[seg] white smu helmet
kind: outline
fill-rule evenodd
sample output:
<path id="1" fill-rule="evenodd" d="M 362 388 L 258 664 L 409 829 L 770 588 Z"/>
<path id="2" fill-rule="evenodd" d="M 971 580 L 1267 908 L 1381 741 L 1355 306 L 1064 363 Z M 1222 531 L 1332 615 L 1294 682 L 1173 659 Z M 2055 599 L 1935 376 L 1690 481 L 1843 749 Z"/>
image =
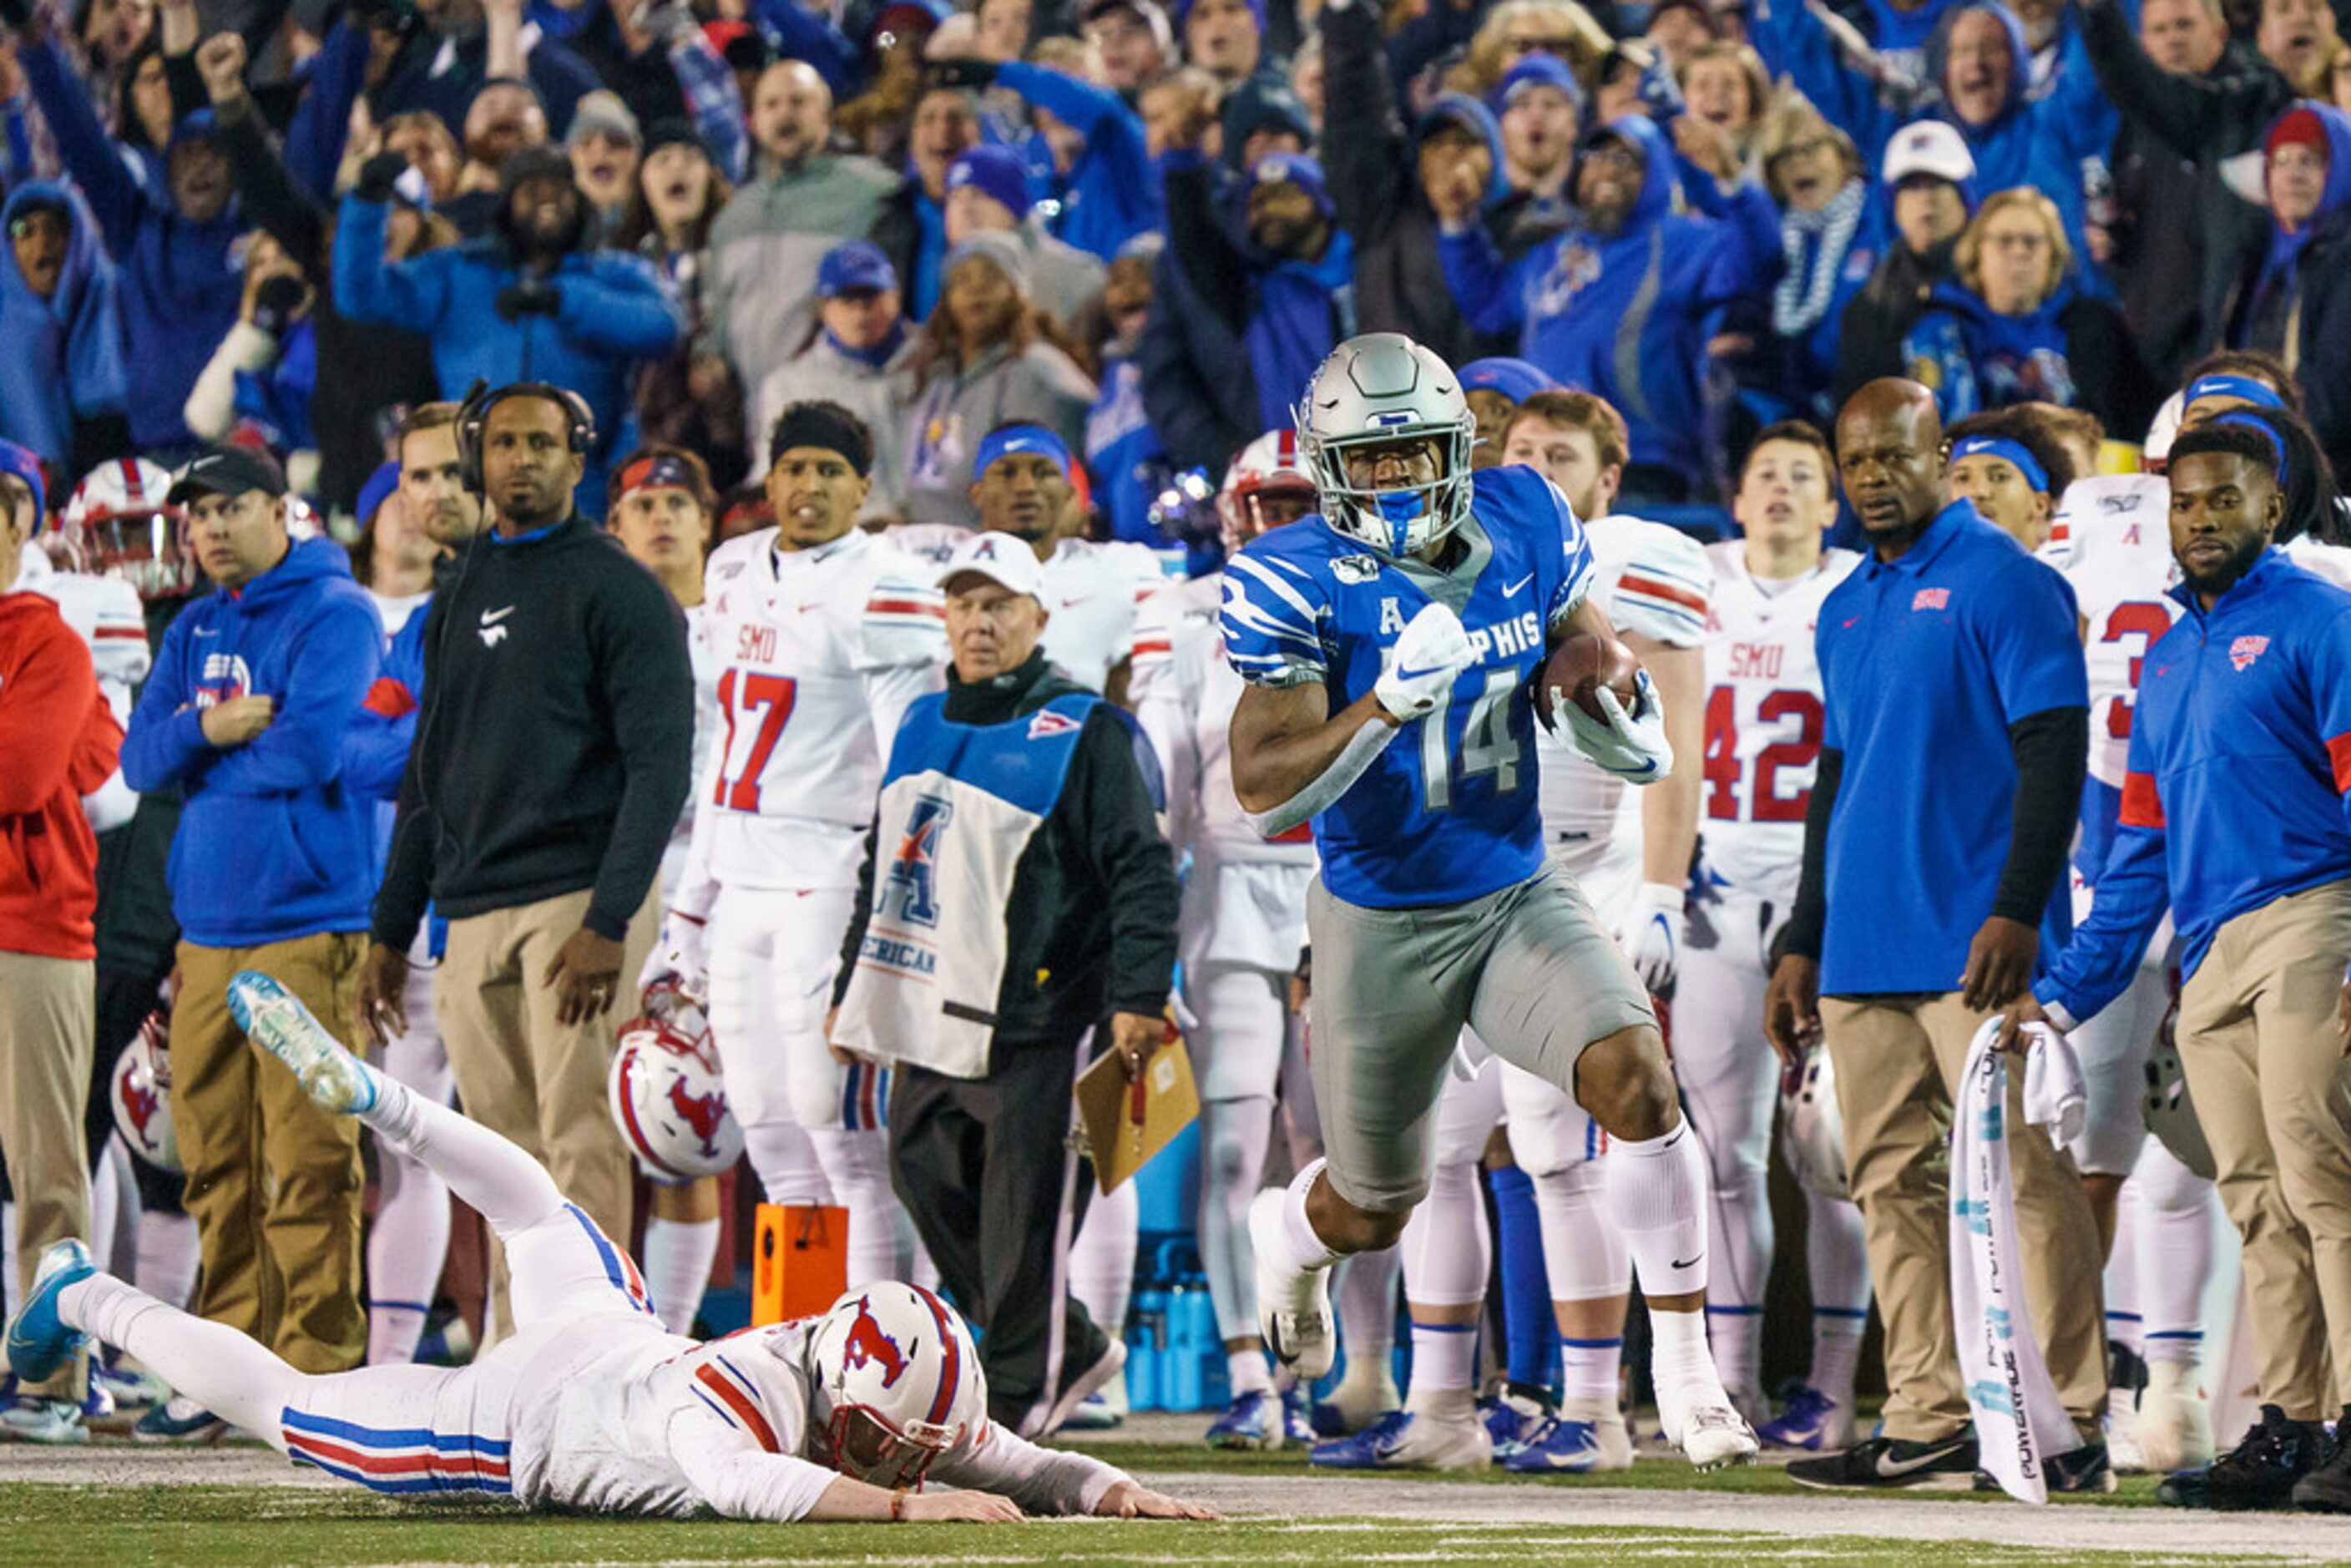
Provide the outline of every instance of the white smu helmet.
<path id="1" fill-rule="evenodd" d="M 912 1284 L 877 1281 L 843 1295 L 816 1324 L 808 1343 L 816 1408 L 811 1434 L 819 1459 L 855 1478 L 887 1488 L 918 1487 L 936 1457 L 978 1437 L 987 1422 L 986 1382 L 967 1327 L 958 1313 L 931 1291 Z"/>
<path id="2" fill-rule="evenodd" d="M 1437 355 L 1399 333 L 1373 333 L 1352 338 L 1334 350 L 1318 369 L 1294 414 L 1302 467 L 1320 493 L 1322 515 L 1332 528 L 1390 558 L 1406 557 L 1456 529 L 1469 516 L 1475 421 L 1455 371 Z M 1432 482 L 1385 490 L 1350 482 L 1345 458 L 1351 448 L 1384 445 L 1416 437 L 1435 440 L 1443 456 Z"/>
<path id="3" fill-rule="evenodd" d="M 1842 1118 L 1835 1096 L 1831 1061 L 1824 1048 L 1816 1044 L 1811 1048 L 1793 1092 L 1782 1096 L 1782 1151 L 1801 1187 L 1820 1196 L 1837 1198 L 1849 1197 L 1848 1174 L 1843 1151 Z"/>
<path id="4" fill-rule="evenodd" d="M 60 517 L 69 555 L 78 570 L 129 581 L 144 600 L 173 596 L 197 585 L 199 570 L 183 538 L 183 508 L 165 500 L 172 483 L 170 472 L 159 464 L 137 457 L 108 461 L 89 472 L 75 487 Z"/>
<path id="5" fill-rule="evenodd" d="M 656 987 L 647 992 L 645 1013 L 622 1024 L 608 1080 L 608 1096 L 613 1118 L 633 1152 L 657 1175 L 686 1180 L 722 1174 L 739 1160 L 745 1145 L 741 1127 L 729 1112 L 716 1051 L 698 1008 L 664 998 Z"/>
<path id="6" fill-rule="evenodd" d="M 1260 508 L 1260 500 L 1284 497 L 1311 511 L 1317 502 L 1314 485 L 1301 465 L 1295 429 L 1285 427 L 1266 432 L 1248 444 L 1234 459 L 1215 498 L 1223 545 L 1228 556 L 1268 529 L 1303 515 L 1299 512 L 1270 522 Z"/>
<path id="7" fill-rule="evenodd" d="M 172 1175 L 183 1174 L 171 1109 L 168 1060 L 168 1014 L 159 1008 L 143 1021 L 136 1037 L 120 1052 L 110 1074 L 110 1103 L 117 1132 L 134 1153 L 160 1170 Z"/>

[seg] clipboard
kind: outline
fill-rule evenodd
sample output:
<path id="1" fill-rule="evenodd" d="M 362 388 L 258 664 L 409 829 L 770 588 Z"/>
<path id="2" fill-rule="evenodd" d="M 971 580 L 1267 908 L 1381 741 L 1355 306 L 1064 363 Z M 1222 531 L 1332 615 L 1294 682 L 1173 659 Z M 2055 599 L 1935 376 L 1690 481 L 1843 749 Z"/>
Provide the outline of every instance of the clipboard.
<path id="1" fill-rule="evenodd" d="M 1187 1051 L 1181 1037 L 1173 1032 L 1146 1058 L 1140 1081 L 1128 1082 L 1116 1050 L 1105 1052 L 1078 1075 L 1074 1093 L 1100 1193 L 1107 1195 L 1127 1180 L 1198 1116 L 1199 1101 Z"/>

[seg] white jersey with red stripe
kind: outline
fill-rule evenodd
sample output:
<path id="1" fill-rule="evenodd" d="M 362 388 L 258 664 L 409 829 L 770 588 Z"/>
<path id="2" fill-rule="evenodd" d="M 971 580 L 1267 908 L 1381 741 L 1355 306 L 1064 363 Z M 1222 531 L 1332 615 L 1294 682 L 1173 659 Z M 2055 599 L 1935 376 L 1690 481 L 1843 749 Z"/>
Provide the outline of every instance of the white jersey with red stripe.
<path id="1" fill-rule="evenodd" d="M 2089 476 L 2068 486 L 2053 528 L 2052 545 L 2064 549 L 2063 570 L 2074 589 L 2082 621 L 2090 700 L 2090 776 L 2116 790 L 2123 786 L 2136 692 L 2145 653 L 2182 612 L 2167 591 L 2179 580 L 2169 538 L 2168 483 L 2157 475 Z"/>
<path id="2" fill-rule="evenodd" d="M 121 580 L 56 570 L 44 551 L 29 541 L 24 549 L 17 587 L 47 597 L 57 605 L 60 616 L 89 647 L 99 686 L 120 720 L 127 723 L 134 690 L 145 679 L 152 664 L 142 604 L 133 585 Z"/>
<path id="3" fill-rule="evenodd" d="M 1228 664 L 1218 622 L 1223 591 L 1221 572 L 1160 589 L 1143 602 L 1134 629 L 1132 692 L 1137 717 L 1159 756 L 1167 788 L 1169 838 L 1177 850 L 1190 849 L 1196 864 L 1186 884 L 1180 924 L 1183 958 L 1191 967 L 1207 961 L 1244 963 L 1287 972 L 1304 940 L 1305 893 L 1317 863 L 1310 826 L 1303 824 L 1270 841 L 1249 825 L 1232 783 L 1228 731 L 1245 685 Z"/>
<path id="4" fill-rule="evenodd" d="M 1591 592 L 1619 633 L 1635 633 L 1671 647 L 1696 648 L 1703 638 L 1714 576 L 1704 546 L 1675 528 L 1627 516 L 1613 515 L 1584 524 L 1594 561 Z M 1547 848 L 1573 873 L 1606 919 L 1614 920 L 1638 884 L 1641 840 L 1638 793 L 1575 752 L 1563 727 L 1556 733 L 1538 732 L 1537 751 L 1541 769 L 1541 813 Z"/>
<path id="5" fill-rule="evenodd" d="M 2351 591 L 2351 548 L 2324 543 L 2303 533 L 2281 547 L 2294 563 L 2339 587 Z"/>
<path id="6" fill-rule="evenodd" d="M 1708 546 L 1715 587 L 1705 646 L 1708 695 L 1699 828 L 1705 880 L 1751 894 L 1784 911 L 1792 905 L 1801 866 L 1804 823 L 1824 727 L 1823 685 L 1814 653 L 1815 624 L 1821 602 L 1860 560 L 1855 551 L 1829 549 L 1812 572 L 1792 581 L 1768 585 L 1750 575 L 1743 541 L 1733 539 Z"/>
<path id="7" fill-rule="evenodd" d="M 725 666 L 711 638 L 710 604 L 706 601 L 684 608 L 695 696 L 695 722 L 692 776 L 695 781 L 663 854 L 659 881 L 665 904 L 674 898 L 686 871 L 698 803 L 711 795 L 716 784 L 713 772 L 719 737 L 725 730 L 725 716 L 718 705 L 717 687 Z"/>
<path id="8" fill-rule="evenodd" d="M 654 1322 L 641 1327 L 605 1313 L 594 1319 L 595 1334 L 550 1335 L 517 1381 L 512 1440 L 515 1493 L 530 1503 L 605 1512 L 686 1515 L 709 1507 L 734 1517 L 787 1521 L 803 1517 L 839 1473 L 820 1457 L 811 1369 L 815 1319 L 747 1331 L 701 1344 L 666 1333 Z M 1008 1495 L 1031 1513 L 1087 1513 L 1122 1473 L 1084 1455 L 1040 1449 L 988 1422 L 973 1437 L 934 1462 L 931 1479 Z"/>
<path id="9" fill-rule="evenodd" d="M 1104 691 L 1113 670 L 1133 655 L 1138 609 L 1148 597 L 1168 585 L 1159 558 L 1139 544 L 1064 538 L 1043 564 L 1044 606 L 1049 615 L 1041 644 L 1049 660 L 1073 679 L 1097 692 Z"/>
<path id="10" fill-rule="evenodd" d="M 705 917 L 711 883 L 783 890 L 854 886 L 889 746 L 907 703 L 940 685 L 946 652 L 941 601 L 925 568 L 874 536 L 854 530 L 813 549 L 778 549 L 772 528 L 729 540 L 712 554 L 706 569 L 703 631 L 715 668 L 713 747 L 696 787 L 694 860 L 673 906 Z"/>

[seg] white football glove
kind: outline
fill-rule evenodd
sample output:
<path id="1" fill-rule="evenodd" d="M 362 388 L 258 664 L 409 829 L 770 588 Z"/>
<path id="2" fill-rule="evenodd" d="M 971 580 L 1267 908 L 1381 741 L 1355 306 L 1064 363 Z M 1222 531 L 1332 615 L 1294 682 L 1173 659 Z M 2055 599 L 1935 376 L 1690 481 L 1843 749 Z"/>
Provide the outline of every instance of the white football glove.
<path id="1" fill-rule="evenodd" d="M 1638 786 L 1663 780 L 1672 770 L 1675 757 L 1666 731 L 1661 703 L 1650 675 L 1644 670 L 1638 673 L 1636 702 L 1629 714 L 1613 690 L 1605 685 L 1595 688 L 1594 696 L 1607 716 L 1607 723 L 1593 719 L 1580 705 L 1562 694 L 1553 693 L 1554 716 L 1569 727 L 1574 748 L 1604 771 Z"/>
<path id="2" fill-rule="evenodd" d="M 699 1006 L 707 1002 L 709 977 L 705 954 L 706 924 L 673 910 L 665 912 L 661 932 L 641 972 L 638 984 L 641 992 L 664 979 L 674 980 L 680 994 Z"/>
<path id="3" fill-rule="evenodd" d="M 1618 942 L 1648 991 L 1655 995 L 1670 997 L 1676 977 L 1679 936 L 1683 924 L 1686 899 L 1684 889 L 1665 884 L 1644 883 L 1617 933 Z"/>
<path id="4" fill-rule="evenodd" d="M 1391 661 L 1374 686 L 1374 695 L 1382 708 L 1401 723 L 1424 716 L 1446 697 L 1458 674 L 1475 662 L 1475 652 L 1458 615 L 1443 604 L 1430 603 L 1417 612 L 1396 638 Z"/>

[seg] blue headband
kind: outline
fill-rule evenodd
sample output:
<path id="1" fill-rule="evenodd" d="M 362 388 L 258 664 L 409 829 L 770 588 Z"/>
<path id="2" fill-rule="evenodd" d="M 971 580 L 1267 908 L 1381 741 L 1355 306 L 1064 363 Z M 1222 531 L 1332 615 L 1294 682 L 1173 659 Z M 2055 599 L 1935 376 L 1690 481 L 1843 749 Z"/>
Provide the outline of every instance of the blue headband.
<path id="1" fill-rule="evenodd" d="M 1952 446 L 1949 460 L 1953 465 L 1965 457 L 1981 455 L 1996 456 L 2008 462 L 2021 472 L 2037 493 L 2048 494 L 2050 482 L 2045 470 L 2022 444 L 2011 439 L 1986 435 L 1970 435 L 1958 440 Z"/>
<path id="2" fill-rule="evenodd" d="M 2207 396 L 2231 396 L 2269 408 L 2283 410 L 2286 405 L 2279 393 L 2264 382 L 2242 375 L 2217 373 L 2199 377 L 2189 384 L 2184 396 L 2183 407 Z"/>
<path id="3" fill-rule="evenodd" d="M 2274 452 L 2273 478 L 2282 490 L 2288 483 L 2289 465 L 2286 444 L 2279 432 L 2266 421 L 2248 410 L 2230 410 L 2206 422 L 2210 425 L 2233 425 L 2254 431 L 2269 441 Z"/>
<path id="4" fill-rule="evenodd" d="M 1004 456 L 1019 454 L 1042 455 L 1053 460 L 1066 479 L 1071 476 L 1072 459 L 1068 446 L 1055 433 L 1039 424 L 1017 424 L 997 430 L 983 439 L 975 456 L 972 472 L 975 480 L 984 476 L 990 466 Z"/>
<path id="5" fill-rule="evenodd" d="M 396 460 L 389 460 L 380 465 L 368 478 L 358 497 L 355 515 L 362 526 L 368 524 L 381 507 L 398 489 L 402 476 L 401 464 Z"/>
<path id="6" fill-rule="evenodd" d="M 28 487 L 35 510 L 31 531 L 37 534 L 44 528 L 46 520 L 46 486 L 38 457 L 27 448 L 0 438 L 0 473 L 16 477 Z"/>

